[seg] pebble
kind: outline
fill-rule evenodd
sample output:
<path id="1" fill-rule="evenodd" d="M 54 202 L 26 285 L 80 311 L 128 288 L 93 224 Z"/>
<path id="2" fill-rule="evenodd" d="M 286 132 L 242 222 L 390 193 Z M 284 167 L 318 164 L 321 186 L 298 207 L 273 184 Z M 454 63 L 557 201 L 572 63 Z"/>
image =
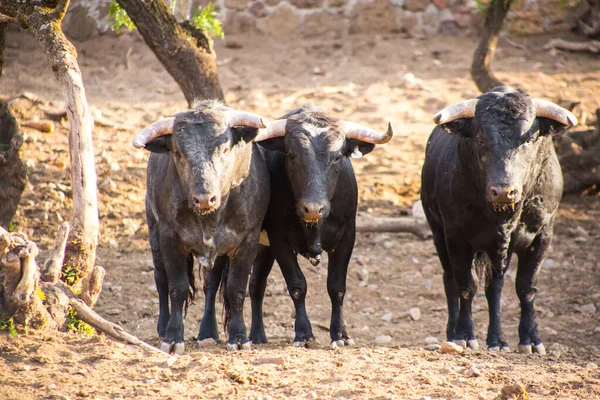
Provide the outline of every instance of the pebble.
<path id="1" fill-rule="evenodd" d="M 555 260 L 548 258 L 543 262 L 543 264 L 542 268 L 545 269 L 550 269 L 554 268 L 558 266 L 558 264 Z"/>
<path id="2" fill-rule="evenodd" d="M 429 344 L 425 346 L 425 349 L 431 351 L 435 351 L 440 350 L 442 346 L 436 343 L 432 344 Z"/>
<path id="3" fill-rule="evenodd" d="M 596 313 L 597 309 L 594 303 L 589 303 L 591 304 L 588 304 L 580 306 L 580 310 L 583 312 Z"/>
<path id="4" fill-rule="evenodd" d="M 481 374 L 480 370 L 474 366 L 471 366 L 471 367 L 465 370 L 465 372 L 464 372 L 467 377 L 479 377 Z"/>
<path id="5" fill-rule="evenodd" d="M 566 352 L 567 348 L 559 343 L 555 343 L 551 345 L 549 349 L 548 354 L 553 357 L 559 357 Z"/>
<path id="6" fill-rule="evenodd" d="M 177 358 L 176 356 L 172 356 L 168 358 L 165 363 L 168 368 L 169 366 L 169 368 L 173 366 L 177 360 Z"/>
<path id="7" fill-rule="evenodd" d="M 388 312 L 383 315 L 381 319 L 386 322 L 388 322 L 388 323 L 392 321 L 393 315 L 391 312 Z"/>
<path id="8" fill-rule="evenodd" d="M 551 336 L 559 334 L 558 333 L 555 329 L 548 327 L 544 327 L 543 329 L 547 334 Z"/>
<path id="9" fill-rule="evenodd" d="M 318 397 L 317 393 L 315 391 L 312 391 L 308 392 L 306 397 L 309 399 L 317 399 Z"/>
<path id="10" fill-rule="evenodd" d="M 388 335 L 378 335 L 375 339 L 375 343 L 378 344 L 388 344 L 392 342 L 392 337 Z"/>
<path id="11" fill-rule="evenodd" d="M 383 243 L 383 245 L 385 249 L 389 249 L 393 247 L 394 245 L 395 244 L 391 241 L 387 241 Z"/>
<path id="12" fill-rule="evenodd" d="M 21 365 L 23 366 L 19 366 L 18 369 L 20 371 L 29 371 L 31 370 L 31 366 L 27 365 Z"/>
<path id="13" fill-rule="evenodd" d="M 433 336 L 430 336 L 425 338 L 425 343 L 428 344 L 436 344 L 438 343 L 438 339 L 437 338 Z"/>
<path id="14" fill-rule="evenodd" d="M 462 354 L 465 350 L 460 346 L 454 343 L 450 342 L 446 342 L 441 345 L 441 352 L 445 354 Z"/>
<path id="15" fill-rule="evenodd" d="M 412 320 L 417 321 L 421 319 L 421 312 L 419 308 L 415 307 L 408 310 L 408 314 L 411 318 Z"/>

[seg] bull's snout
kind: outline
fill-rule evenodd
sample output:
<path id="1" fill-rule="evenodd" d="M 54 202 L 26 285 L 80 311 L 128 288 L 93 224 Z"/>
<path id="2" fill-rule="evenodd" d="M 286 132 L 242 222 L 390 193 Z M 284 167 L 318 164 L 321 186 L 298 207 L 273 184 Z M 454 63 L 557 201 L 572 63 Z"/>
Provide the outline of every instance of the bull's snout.
<path id="1" fill-rule="evenodd" d="M 207 213 L 211 212 L 215 210 L 219 207 L 220 203 L 220 195 L 213 193 L 197 193 L 191 196 L 194 204 L 194 209 L 198 212 L 203 213 Z"/>
<path id="2" fill-rule="evenodd" d="M 327 216 L 329 212 L 329 203 L 325 201 L 312 201 L 302 200 L 298 202 L 298 214 L 301 219 L 308 223 L 317 223 Z"/>
<path id="3" fill-rule="evenodd" d="M 488 196 L 490 202 L 495 203 L 513 203 L 518 202 L 520 194 L 518 189 L 512 186 L 503 187 L 499 186 L 490 186 Z"/>

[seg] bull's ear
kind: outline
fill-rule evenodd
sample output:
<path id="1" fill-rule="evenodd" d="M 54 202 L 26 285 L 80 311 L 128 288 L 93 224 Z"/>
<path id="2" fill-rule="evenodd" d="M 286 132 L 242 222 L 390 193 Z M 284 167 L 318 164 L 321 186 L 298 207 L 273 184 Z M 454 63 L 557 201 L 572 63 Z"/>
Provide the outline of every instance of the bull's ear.
<path id="1" fill-rule="evenodd" d="M 443 129 L 446 133 L 455 135 L 459 135 L 465 137 L 473 137 L 472 122 L 472 118 L 461 118 L 463 119 L 458 119 L 448 123 L 440 125 L 441 129 Z"/>
<path id="2" fill-rule="evenodd" d="M 163 153 L 172 151 L 173 147 L 172 146 L 172 135 L 168 134 L 170 135 L 161 136 L 154 139 L 147 143 L 144 147 L 146 150 L 157 153 Z"/>
<path id="3" fill-rule="evenodd" d="M 346 139 L 346 147 L 345 156 L 352 156 L 356 158 L 360 158 L 363 154 L 364 155 L 369 153 L 374 150 L 375 144 L 368 143 L 354 139 Z"/>
<path id="4" fill-rule="evenodd" d="M 275 151 L 279 152 L 284 153 L 286 152 L 285 147 L 284 137 L 277 137 L 269 139 L 258 142 L 257 143 L 266 149 L 270 151 Z"/>
<path id="5" fill-rule="evenodd" d="M 238 126 L 238 127 L 231 127 L 233 145 L 238 144 L 242 140 L 247 143 L 252 141 L 256 137 L 258 133 L 258 129 L 253 127 Z"/>
<path id="6" fill-rule="evenodd" d="M 570 127 L 559 122 L 552 119 L 542 117 L 538 117 L 539 125 L 539 130 L 541 135 L 558 135 L 566 131 Z"/>

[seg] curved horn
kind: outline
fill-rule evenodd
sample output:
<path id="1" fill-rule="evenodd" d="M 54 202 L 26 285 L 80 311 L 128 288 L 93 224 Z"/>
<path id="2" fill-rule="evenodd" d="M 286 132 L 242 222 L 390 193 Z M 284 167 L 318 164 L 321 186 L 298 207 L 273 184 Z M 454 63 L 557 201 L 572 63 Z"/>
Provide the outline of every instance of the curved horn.
<path id="1" fill-rule="evenodd" d="M 256 114 L 250 112 L 235 110 L 231 110 L 226 112 L 227 120 L 229 126 L 244 126 L 258 128 L 266 128 L 268 121 L 264 118 Z"/>
<path id="2" fill-rule="evenodd" d="M 394 131 L 390 121 L 388 125 L 387 131 L 382 133 L 371 129 L 359 124 L 347 121 L 344 121 L 344 128 L 346 132 L 346 136 L 347 138 L 359 140 L 367 143 L 376 144 L 383 144 L 389 142 L 394 135 Z"/>
<path id="3" fill-rule="evenodd" d="M 572 113 L 565 109 L 552 102 L 540 99 L 533 99 L 533 102 L 536 109 L 536 116 L 541 117 L 552 119 L 565 125 L 570 126 L 575 126 L 577 123 L 577 118 Z"/>
<path id="4" fill-rule="evenodd" d="M 477 103 L 479 99 L 472 99 L 460 102 L 445 108 L 434 115 L 433 120 L 436 124 L 445 124 L 461 118 L 470 118 L 474 117 Z"/>
<path id="5" fill-rule="evenodd" d="M 169 118 L 164 118 L 153 123 L 152 123 L 142 130 L 133 140 L 133 146 L 136 148 L 144 148 L 147 143 L 158 137 L 167 135 L 172 134 L 172 132 L 174 121 L 174 117 L 167 117 Z"/>
<path id="6" fill-rule="evenodd" d="M 287 119 L 280 119 L 282 120 L 277 120 L 270 123 L 265 129 L 261 129 L 258 134 L 254 140 L 257 142 L 278 137 L 284 137 L 286 130 L 285 131 Z"/>

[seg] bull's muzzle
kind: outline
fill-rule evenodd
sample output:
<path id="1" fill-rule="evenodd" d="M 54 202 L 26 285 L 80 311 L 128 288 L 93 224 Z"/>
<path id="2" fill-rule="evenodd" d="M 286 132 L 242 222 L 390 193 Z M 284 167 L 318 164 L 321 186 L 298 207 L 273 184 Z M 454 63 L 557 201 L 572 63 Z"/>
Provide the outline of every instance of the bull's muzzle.
<path id="1" fill-rule="evenodd" d="M 208 192 L 210 193 L 197 193 L 192 195 L 193 204 L 195 212 L 203 215 L 211 213 L 218 209 L 220 205 L 220 196 L 217 194 Z"/>
<path id="2" fill-rule="evenodd" d="M 487 194 L 488 200 L 492 205 L 495 211 L 503 211 L 514 210 L 515 204 L 519 202 L 520 198 L 520 191 L 516 187 L 512 186 L 490 186 Z"/>
<path id="3" fill-rule="evenodd" d="M 299 200 L 297 208 L 297 214 L 305 223 L 310 224 L 316 224 L 318 223 L 329 214 L 329 203 L 325 201 L 319 201 Z"/>

